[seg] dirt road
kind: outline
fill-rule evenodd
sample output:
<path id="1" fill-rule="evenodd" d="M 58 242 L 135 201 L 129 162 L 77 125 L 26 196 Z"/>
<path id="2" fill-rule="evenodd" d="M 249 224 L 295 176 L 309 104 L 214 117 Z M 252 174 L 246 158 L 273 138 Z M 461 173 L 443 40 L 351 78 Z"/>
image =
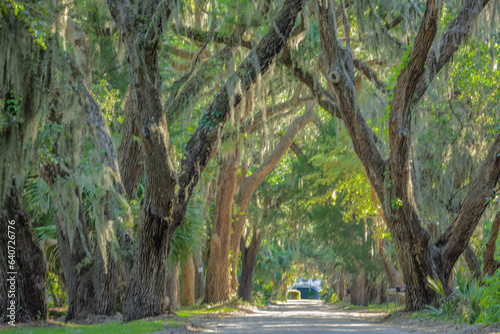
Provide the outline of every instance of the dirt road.
<path id="1" fill-rule="evenodd" d="M 291 301 L 277 305 L 273 305 L 259 311 L 239 316 L 205 320 L 202 324 L 205 332 L 228 333 L 282 334 L 287 333 L 313 333 L 317 334 L 330 333 L 371 333 L 375 332 L 382 333 L 418 333 L 415 331 L 405 331 L 398 328 L 394 328 L 363 320 L 363 314 L 357 314 L 356 312 L 336 310 L 329 306 L 323 305 L 320 301 L 303 300 L 298 301 Z"/>

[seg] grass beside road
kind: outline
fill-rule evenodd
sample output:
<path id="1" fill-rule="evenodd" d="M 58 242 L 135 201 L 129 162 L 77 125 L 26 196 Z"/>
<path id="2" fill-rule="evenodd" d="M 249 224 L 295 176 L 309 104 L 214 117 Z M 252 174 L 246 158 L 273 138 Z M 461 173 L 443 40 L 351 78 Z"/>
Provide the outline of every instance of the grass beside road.
<path id="1" fill-rule="evenodd" d="M 104 324 L 90 325 L 80 325 L 69 323 L 56 322 L 44 323 L 43 327 L 22 327 L 11 329 L 4 332 L 8 333 L 44 334 L 82 333 L 97 334 L 132 333 L 130 334 L 136 334 L 149 333 L 163 329 L 166 327 L 177 327 L 180 325 L 176 320 L 170 319 L 158 320 L 153 321 L 143 320 L 135 321 L 127 323 L 122 323 L 117 321 Z"/>
<path id="2" fill-rule="evenodd" d="M 167 315 L 150 319 L 146 319 L 124 323 L 115 318 L 107 320 L 102 318 L 97 319 L 95 324 L 79 324 L 70 322 L 66 323 L 62 321 L 54 320 L 50 320 L 46 322 L 39 322 L 32 324 L 18 324 L 16 328 L 0 327 L 0 329 L 8 329 L 2 332 L 8 333 L 31 334 L 59 334 L 68 333 L 111 334 L 118 333 L 137 334 L 150 333 L 168 328 L 176 328 L 190 323 L 190 319 L 210 315 L 230 314 L 241 309 L 239 304 L 231 301 L 225 304 L 209 305 L 205 304 L 183 308 L 172 315 Z M 92 321 L 86 320 L 87 323 Z"/>
<path id="3" fill-rule="evenodd" d="M 175 313 L 180 317 L 184 317 L 183 318 L 195 316 L 215 314 L 224 314 L 233 312 L 239 310 L 239 308 L 232 306 L 225 306 L 223 305 L 212 307 L 209 305 L 202 305 L 200 306 L 187 307 Z"/>

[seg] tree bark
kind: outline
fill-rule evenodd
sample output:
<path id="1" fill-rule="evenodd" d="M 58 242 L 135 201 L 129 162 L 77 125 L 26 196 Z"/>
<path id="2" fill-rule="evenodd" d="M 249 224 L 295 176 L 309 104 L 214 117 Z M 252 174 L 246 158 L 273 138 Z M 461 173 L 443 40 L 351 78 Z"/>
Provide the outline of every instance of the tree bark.
<path id="1" fill-rule="evenodd" d="M 351 304 L 356 305 L 360 305 L 367 306 L 368 304 L 367 294 L 366 287 L 366 279 L 365 274 L 363 268 L 360 273 L 358 273 L 354 279 L 354 283 L 351 288 Z"/>
<path id="2" fill-rule="evenodd" d="M 194 294 L 195 300 L 198 299 L 204 298 L 205 288 L 205 282 L 204 267 L 203 258 L 201 253 L 194 255 L 193 257 L 194 265 L 195 277 L 195 281 Z M 199 268 L 203 268 L 202 269 L 200 273 Z"/>
<path id="3" fill-rule="evenodd" d="M 345 297 L 345 284 L 344 279 L 343 268 L 340 274 L 338 285 L 338 297 L 340 301 L 343 301 Z"/>
<path id="4" fill-rule="evenodd" d="M 125 192 L 129 199 L 134 199 L 137 188 L 141 181 L 144 170 L 144 166 L 141 162 L 143 158 L 139 142 L 138 143 L 139 131 L 137 121 L 137 112 L 135 109 L 135 103 L 131 100 L 134 95 L 131 91 L 132 88 L 129 84 L 129 90 L 124 103 L 124 110 L 125 118 L 122 131 L 123 135 L 118 153 L 119 159 L 119 168 Z"/>
<path id="5" fill-rule="evenodd" d="M 180 300 L 181 306 L 191 306 L 195 304 L 195 269 L 192 255 L 186 260 L 186 262 L 181 264 L 181 296 Z"/>
<path id="6" fill-rule="evenodd" d="M 115 260 L 112 249 L 113 245 L 109 243 L 106 246 L 107 255 L 105 260 L 99 246 L 95 243 L 93 255 L 95 269 L 93 275 L 95 291 L 95 313 L 101 315 L 115 315 L 117 311 L 118 300 L 119 296 L 119 287 L 120 263 Z"/>
<path id="7" fill-rule="evenodd" d="M 166 295 L 168 298 L 168 304 L 172 310 L 180 310 L 180 299 L 179 276 L 179 271 L 180 265 L 172 263 L 169 261 L 167 265 L 167 270 L 166 281 L 164 286 L 166 291 Z"/>
<path id="8" fill-rule="evenodd" d="M 209 303 L 214 303 L 223 301 L 229 299 L 230 289 L 230 271 L 229 258 L 230 252 L 231 230 L 232 210 L 237 181 L 237 174 L 240 161 L 240 148 L 236 147 L 232 153 L 223 159 L 222 165 L 219 172 L 215 210 L 211 238 L 207 272 L 206 293 L 205 300 Z"/>
<path id="9" fill-rule="evenodd" d="M 500 212 L 498 212 L 495 217 L 492 226 L 491 232 L 484 252 L 483 253 L 483 276 L 489 275 L 490 276 L 494 276 L 495 272 L 500 268 L 500 261 L 495 260 L 494 255 L 496 248 L 496 241 L 499 233 L 500 227 Z"/>
<path id="10" fill-rule="evenodd" d="M 479 169 L 476 177 L 470 186 L 466 196 L 460 208 L 459 214 L 440 237 L 436 244 L 438 246 L 443 258 L 443 270 L 450 273 L 455 263 L 467 245 L 482 215 L 492 200 L 495 196 L 495 189 L 500 177 L 500 136 L 499 134 L 489 149 L 486 157 Z"/>
<path id="11" fill-rule="evenodd" d="M 168 130 L 161 95 L 161 81 L 158 62 L 158 43 L 162 28 L 166 23 L 163 18 L 169 19 L 171 2 L 162 3 L 157 6 L 153 1 L 143 1 L 135 10 L 129 2 L 109 1 L 109 8 L 122 33 L 127 52 L 130 68 L 131 97 L 135 103 L 137 126 L 144 159 L 144 168 L 146 175 L 146 184 L 141 209 L 141 219 L 137 239 L 134 263 L 127 288 L 124 311 L 124 320 L 128 321 L 162 313 L 166 310 L 166 263 L 169 245 L 175 228 L 172 222 L 172 213 L 174 202 L 175 170 L 170 149 Z M 143 36 L 140 31 L 146 31 L 150 33 Z M 165 11 L 163 15 L 155 12 L 160 10 Z"/>
<path id="12" fill-rule="evenodd" d="M 0 290 L 0 323 L 9 322 L 13 324 L 20 322 L 29 322 L 37 320 L 45 320 L 47 316 L 47 310 L 45 296 L 45 280 L 47 273 L 47 267 L 44 254 L 34 233 L 30 222 L 20 203 L 20 197 L 14 181 L 1 210 L 0 257 L 0 275 L 1 279 Z M 11 301 L 16 301 L 12 307 Z M 7 309 L 14 307 L 12 311 Z"/>
<path id="13" fill-rule="evenodd" d="M 262 231 L 257 231 L 254 224 L 253 235 L 250 246 L 247 248 L 245 245 L 245 240 L 242 239 L 241 248 L 241 278 L 239 287 L 238 292 L 238 296 L 244 301 L 251 302 L 251 298 L 253 283 L 253 274 L 255 263 L 260 247 L 263 237 Z"/>

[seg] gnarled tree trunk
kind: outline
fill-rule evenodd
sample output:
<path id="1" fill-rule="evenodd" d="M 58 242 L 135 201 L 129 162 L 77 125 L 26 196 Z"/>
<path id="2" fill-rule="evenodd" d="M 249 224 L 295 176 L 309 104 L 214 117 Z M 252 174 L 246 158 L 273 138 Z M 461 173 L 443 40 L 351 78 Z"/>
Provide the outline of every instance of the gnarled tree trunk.
<path id="1" fill-rule="evenodd" d="M 28 322 L 36 320 L 45 320 L 47 316 L 47 310 L 45 298 L 45 280 L 47 273 L 47 267 L 44 254 L 34 233 L 30 222 L 20 203 L 20 197 L 14 181 L 1 209 L 0 257 L 0 276 L 1 280 L 0 287 L 0 323 L 9 322 L 14 325 L 20 322 Z"/>

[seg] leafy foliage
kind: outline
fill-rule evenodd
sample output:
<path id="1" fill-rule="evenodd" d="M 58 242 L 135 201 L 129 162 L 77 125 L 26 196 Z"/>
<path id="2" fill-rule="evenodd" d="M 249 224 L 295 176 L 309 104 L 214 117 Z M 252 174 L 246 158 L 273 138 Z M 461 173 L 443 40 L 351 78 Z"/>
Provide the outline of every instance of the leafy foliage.
<path id="1" fill-rule="evenodd" d="M 500 323 L 500 270 L 497 270 L 494 276 L 488 276 L 484 278 L 484 282 L 483 293 L 480 300 L 481 312 L 478 321 L 492 324 L 496 324 Z"/>
<path id="2" fill-rule="evenodd" d="M 472 276 L 468 275 L 464 267 L 460 267 L 455 273 L 455 290 L 453 296 L 446 296 L 443 289 L 441 282 L 428 277 L 429 286 L 442 296 L 441 307 L 436 307 L 428 305 L 425 307 L 431 317 L 459 322 L 463 322 L 471 324 L 478 322 L 490 324 L 497 324 L 500 320 L 499 314 L 500 306 L 500 271 L 497 271 L 493 277 L 487 276 L 483 279 L 483 282 Z"/>

